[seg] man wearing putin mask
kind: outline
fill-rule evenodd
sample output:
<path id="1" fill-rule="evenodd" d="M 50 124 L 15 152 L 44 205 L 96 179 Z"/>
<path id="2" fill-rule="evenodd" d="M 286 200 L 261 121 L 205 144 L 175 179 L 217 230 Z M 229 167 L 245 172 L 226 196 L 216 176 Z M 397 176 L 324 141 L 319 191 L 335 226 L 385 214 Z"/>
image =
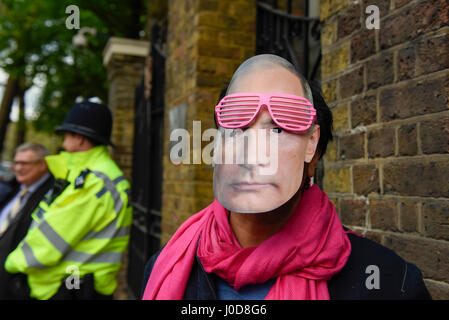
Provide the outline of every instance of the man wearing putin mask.
<path id="1" fill-rule="evenodd" d="M 311 178 L 319 158 L 325 153 L 327 141 L 331 138 L 332 116 L 318 88 L 311 87 L 289 61 L 275 55 L 263 54 L 247 59 L 235 72 L 226 93 L 215 108 L 215 116 L 218 127 L 213 163 L 214 169 L 214 202 L 184 222 L 165 246 L 148 261 L 145 272 L 143 299 L 272 300 L 385 299 L 430 299 L 418 267 L 405 261 L 392 251 L 343 227 L 333 204 Z"/>

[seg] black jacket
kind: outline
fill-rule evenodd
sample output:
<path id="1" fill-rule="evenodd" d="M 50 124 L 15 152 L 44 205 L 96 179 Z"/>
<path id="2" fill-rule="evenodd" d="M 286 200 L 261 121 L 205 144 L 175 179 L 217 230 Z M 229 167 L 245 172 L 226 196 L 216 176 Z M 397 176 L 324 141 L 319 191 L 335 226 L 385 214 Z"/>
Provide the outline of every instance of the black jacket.
<path id="1" fill-rule="evenodd" d="M 0 299 L 6 299 L 6 290 L 11 279 L 12 275 L 7 272 L 4 267 L 4 264 L 10 252 L 12 252 L 26 235 L 32 220 L 31 215 L 41 200 L 53 184 L 54 179 L 51 174 L 30 196 L 27 201 L 18 213 L 4 234 L 0 236 Z M 19 185 L 16 185 L 11 192 L 0 204 L 0 211 L 19 191 Z"/>
<path id="2" fill-rule="evenodd" d="M 352 234 L 347 234 L 353 248 L 347 262 L 343 269 L 328 282 L 328 287 L 331 300 L 388 300 L 431 299 L 423 280 L 421 273 L 415 265 L 405 261 L 391 250 L 371 240 Z M 184 295 L 184 300 L 216 300 L 216 275 L 205 272 L 198 257 L 196 257 Z M 145 268 L 142 295 L 145 288 L 155 262 L 160 251 L 149 259 Z M 375 272 L 368 266 L 377 266 L 379 271 L 379 289 L 372 288 L 372 276 Z"/>

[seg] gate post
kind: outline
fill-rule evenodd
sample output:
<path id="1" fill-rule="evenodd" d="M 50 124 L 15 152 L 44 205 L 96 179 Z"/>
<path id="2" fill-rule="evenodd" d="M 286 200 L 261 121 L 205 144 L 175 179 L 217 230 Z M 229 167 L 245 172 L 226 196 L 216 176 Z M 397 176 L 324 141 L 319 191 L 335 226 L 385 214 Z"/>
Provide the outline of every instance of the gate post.
<path id="1" fill-rule="evenodd" d="M 149 51 L 149 42 L 139 40 L 111 37 L 106 46 L 103 53 L 103 63 L 107 70 L 107 77 L 109 85 L 108 103 L 113 115 L 113 119 L 112 142 L 116 145 L 111 154 L 113 158 L 122 170 L 130 183 L 132 179 L 132 158 L 133 150 L 135 89 L 139 83 L 144 69 L 145 61 Z"/>

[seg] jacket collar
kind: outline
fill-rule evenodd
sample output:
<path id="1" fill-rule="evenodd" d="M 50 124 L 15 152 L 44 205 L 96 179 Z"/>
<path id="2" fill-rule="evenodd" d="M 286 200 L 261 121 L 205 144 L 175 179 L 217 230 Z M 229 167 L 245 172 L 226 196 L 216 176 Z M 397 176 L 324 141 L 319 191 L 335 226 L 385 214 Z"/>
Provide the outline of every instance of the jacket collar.
<path id="1" fill-rule="evenodd" d="M 63 151 L 56 155 L 48 156 L 45 159 L 47 163 L 49 170 L 53 175 L 57 179 L 64 179 L 68 180 L 75 179 L 79 172 L 104 158 L 104 157 L 109 155 L 108 149 L 105 145 L 101 145 L 93 148 L 87 151 L 77 152 L 69 152 Z"/>

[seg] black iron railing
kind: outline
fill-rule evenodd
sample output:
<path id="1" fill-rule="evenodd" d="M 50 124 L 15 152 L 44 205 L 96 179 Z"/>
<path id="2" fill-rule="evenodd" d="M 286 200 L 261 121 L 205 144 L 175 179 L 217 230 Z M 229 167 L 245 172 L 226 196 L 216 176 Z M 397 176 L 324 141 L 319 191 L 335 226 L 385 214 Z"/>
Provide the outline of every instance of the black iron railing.
<path id="1" fill-rule="evenodd" d="M 257 6 L 257 24 L 256 47 L 256 54 L 267 53 L 276 54 L 285 58 L 294 64 L 297 69 L 302 72 L 307 79 L 317 79 L 319 67 L 321 60 L 321 50 L 314 50 L 318 53 L 312 55 L 311 49 L 312 45 L 316 46 L 320 38 L 320 25 L 319 18 L 300 16 L 292 14 L 292 0 L 287 0 L 284 11 L 278 8 L 277 1 L 271 1 L 271 5 L 259 0 Z M 304 0 L 304 11 L 306 15 L 309 10 L 309 0 Z"/>
<path id="2" fill-rule="evenodd" d="M 145 93 L 149 86 L 145 84 L 145 76 L 136 89 L 135 102 L 135 120 L 133 154 L 133 174 L 131 200 L 133 208 L 133 223 L 131 229 L 131 233 L 129 249 L 128 274 L 128 297 L 139 299 L 143 288 L 142 283 L 145 265 L 148 260 L 160 247 L 161 227 L 162 175 L 163 129 L 165 82 L 165 54 L 163 50 L 164 37 L 159 26 L 155 25 L 152 29 L 152 36 L 150 57 L 151 65 L 151 88 L 149 98 Z"/>

